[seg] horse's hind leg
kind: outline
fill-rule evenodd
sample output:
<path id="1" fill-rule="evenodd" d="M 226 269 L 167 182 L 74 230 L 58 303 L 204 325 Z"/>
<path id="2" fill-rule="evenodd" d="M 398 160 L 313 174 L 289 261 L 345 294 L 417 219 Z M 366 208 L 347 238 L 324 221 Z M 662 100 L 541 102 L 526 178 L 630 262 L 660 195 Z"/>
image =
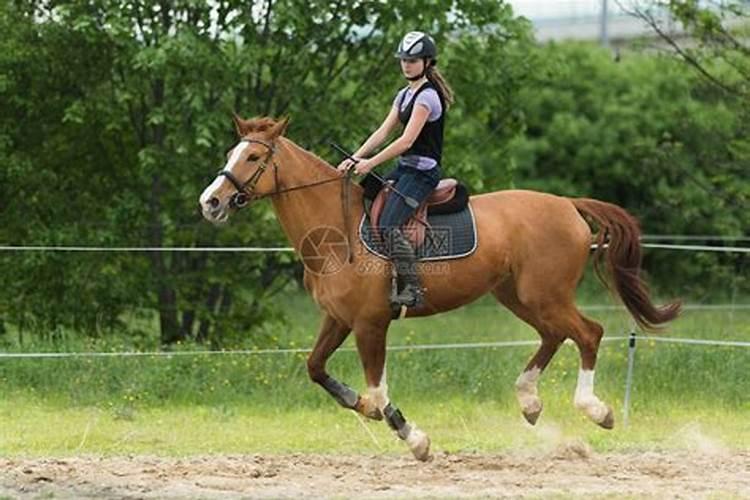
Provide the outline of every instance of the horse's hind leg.
<path id="1" fill-rule="evenodd" d="M 612 429 L 614 425 L 614 416 L 612 408 L 603 403 L 594 393 L 594 372 L 598 351 L 603 333 L 603 328 L 597 323 L 583 316 L 578 310 L 573 310 L 574 334 L 570 335 L 578 346 L 581 359 L 581 365 L 574 400 L 575 406 L 585 413 L 590 419 L 605 429 Z"/>
<path id="2" fill-rule="evenodd" d="M 384 417 L 388 425 L 397 435 L 401 439 L 405 441 L 414 455 L 418 460 L 425 461 L 429 459 L 430 441 L 427 435 L 413 423 L 408 423 L 399 409 L 389 400 L 385 366 L 386 348 L 386 334 L 388 325 L 380 325 L 364 323 L 355 325 L 355 332 L 357 347 L 363 366 L 368 387 L 368 397 L 361 399 L 376 407 Z"/>
<path id="3" fill-rule="evenodd" d="M 542 373 L 563 342 L 564 337 L 546 327 L 532 310 L 522 304 L 519 300 L 512 284 L 506 283 L 496 288 L 493 293 L 497 299 L 518 317 L 536 329 L 542 339 L 542 344 L 517 379 L 515 384 L 516 390 L 516 395 L 524 417 L 531 425 L 535 424 L 543 408 L 542 402 L 538 395 L 537 384 Z"/>
<path id="4" fill-rule="evenodd" d="M 517 379 L 515 385 L 517 398 L 521 407 L 523 415 L 530 424 L 535 424 L 542 410 L 543 406 L 542 402 L 538 395 L 537 386 L 537 382 L 542 372 L 556 352 L 561 344 L 561 340 L 542 334 L 542 344 Z"/>

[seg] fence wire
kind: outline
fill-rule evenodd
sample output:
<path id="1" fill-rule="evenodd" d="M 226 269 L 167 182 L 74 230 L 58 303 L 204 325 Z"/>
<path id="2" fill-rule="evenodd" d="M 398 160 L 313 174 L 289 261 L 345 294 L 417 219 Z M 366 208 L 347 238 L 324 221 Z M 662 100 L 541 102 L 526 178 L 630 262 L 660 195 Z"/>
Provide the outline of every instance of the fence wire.
<path id="1" fill-rule="evenodd" d="M 0 358 L 25 358 L 29 359 L 40 358 L 82 358 L 143 357 L 160 357 L 167 358 L 185 356 L 244 355 L 306 354 L 312 352 L 311 348 L 275 348 L 271 349 L 221 350 L 165 351 L 131 351 L 109 352 L 40 352 L 0 353 Z M 538 346 L 541 342 L 533 340 L 525 341 L 511 341 L 460 343 L 418 344 L 388 346 L 387 351 L 412 351 L 504 348 L 524 346 Z M 648 336 L 637 337 L 643 341 L 713 346 L 750 347 L 750 342 L 735 340 L 719 340 Z M 608 336 L 603 338 L 601 342 L 615 342 L 630 339 L 633 336 Z M 355 348 L 343 347 L 336 350 L 340 352 L 356 352 Z"/>
<path id="2" fill-rule="evenodd" d="M 126 246 L 112 247 L 98 246 L 57 246 L 1 245 L 0 251 L 11 252 L 112 252 L 135 253 L 172 252 L 208 252 L 235 253 L 250 252 L 254 253 L 275 252 L 295 252 L 293 247 L 282 246 L 260 247 L 256 246 L 238 247 L 140 247 Z M 686 251 L 720 252 L 725 253 L 750 253 L 750 247 L 732 246 L 696 245 L 653 243 L 643 242 L 640 246 L 647 248 Z M 727 238 L 725 239 L 713 239 L 713 241 L 744 241 L 746 238 Z M 653 236 L 648 239 L 660 239 Z M 595 244 L 590 247 L 596 248 Z M 605 248 L 609 245 L 604 244 Z M 693 238 L 688 236 L 684 238 Z"/>

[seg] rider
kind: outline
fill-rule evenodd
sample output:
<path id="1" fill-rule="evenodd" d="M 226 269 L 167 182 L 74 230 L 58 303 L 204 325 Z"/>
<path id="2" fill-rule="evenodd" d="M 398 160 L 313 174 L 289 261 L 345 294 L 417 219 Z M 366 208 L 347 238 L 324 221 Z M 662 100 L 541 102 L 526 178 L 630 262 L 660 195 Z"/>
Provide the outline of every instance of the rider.
<path id="1" fill-rule="evenodd" d="M 404 198 L 409 197 L 420 203 L 431 193 L 440 180 L 444 122 L 445 111 L 453 101 L 453 92 L 437 69 L 437 48 L 432 38 L 425 33 L 414 31 L 406 34 L 400 43 L 395 56 L 400 59 L 401 70 L 409 84 L 398 92 L 389 113 L 381 125 L 360 147 L 353 155 L 357 162 L 347 159 L 339 163 L 338 170 L 345 171 L 354 167 L 357 174 L 366 174 L 378 165 L 400 155 L 397 166 L 386 176 L 386 180 L 393 180 L 395 189 L 403 195 L 391 194 L 382 212 L 379 224 L 397 273 L 404 283 L 404 289 L 392 299 L 394 305 L 412 307 L 422 305 L 423 292 L 416 269 L 416 260 L 414 250 L 399 228 L 415 211 L 415 207 L 409 205 Z M 382 144 L 399 123 L 404 126 L 402 134 L 381 151 L 370 158 L 365 158 Z"/>

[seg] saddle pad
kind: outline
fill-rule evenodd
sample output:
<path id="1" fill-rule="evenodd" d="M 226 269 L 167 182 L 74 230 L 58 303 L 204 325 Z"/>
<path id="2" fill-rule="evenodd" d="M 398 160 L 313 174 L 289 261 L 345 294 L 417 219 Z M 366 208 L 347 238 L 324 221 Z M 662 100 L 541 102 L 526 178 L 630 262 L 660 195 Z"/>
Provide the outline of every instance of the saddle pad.
<path id="1" fill-rule="evenodd" d="M 476 250 L 477 244 L 476 226 L 473 212 L 469 203 L 464 209 L 458 212 L 448 214 L 428 215 L 429 228 L 427 228 L 424 243 L 414 250 L 418 261 L 423 261 L 451 259 L 468 256 Z M 373 231 L 369 219 L 370 200 L 365 200 L 365 211 L 359 225 L 359 234 L 361 240 L 368 251 L 384 259 L 388 259 L 387 253 L 381 240 Z"/>

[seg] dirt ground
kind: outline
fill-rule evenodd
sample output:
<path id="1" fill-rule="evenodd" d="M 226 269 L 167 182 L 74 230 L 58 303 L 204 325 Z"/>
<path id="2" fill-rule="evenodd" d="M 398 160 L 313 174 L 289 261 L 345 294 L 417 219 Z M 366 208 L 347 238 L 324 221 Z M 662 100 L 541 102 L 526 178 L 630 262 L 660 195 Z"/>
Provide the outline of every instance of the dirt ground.
<path id="1" fill-rule="evenodd" d="M 547 453 L 467 454 L 437 453 L 429 463 L 419 463 L 407 455 L 391 456 L 294 454 L 290 455 L 220 455 L 174 458 L 142 456 L 23 459 L 0 459 L 0 498 L 259 498 L 339 497 L 344 498 L 484 497 L 629 498 L 750 498 L 750 451 L 713 453 L 694 451 L 666 451 L 599 454 L 592 452 L 588 445 L 575 443 L 561 446 Z"/>

